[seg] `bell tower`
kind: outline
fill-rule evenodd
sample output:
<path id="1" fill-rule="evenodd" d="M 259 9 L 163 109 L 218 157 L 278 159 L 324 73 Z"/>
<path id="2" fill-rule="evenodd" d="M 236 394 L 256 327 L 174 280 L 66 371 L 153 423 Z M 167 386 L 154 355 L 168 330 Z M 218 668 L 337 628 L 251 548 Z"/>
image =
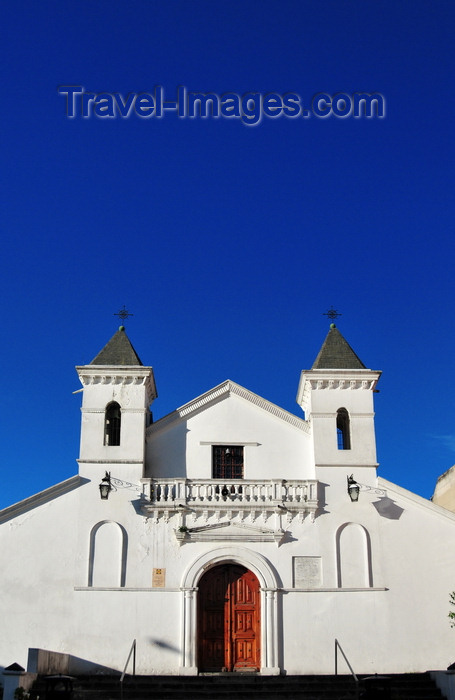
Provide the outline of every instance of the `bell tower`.
<path id="1" fill-rule="evenodd" d="M 140 479 L 144 473 L 145 447 L 145 432 L 150 416 L 149 406 L 157 395 L 153 371 L 152 367 L 143 366 L 124 329 L 121 325 L 118 330 L 90 364 L 76 367 L 83 389 L 82 415 L 79 463 L 79 473 L 90 478 L 100 478 L 107 471 L 114 470 L 117 477 L 131 481 Z"/>
<path id="2" fill-rule="evenodd" d="M 373 394 L 381 373 L 367 368 L 359 358 L 333 323 L 311 369 L 302 371 L 297 396 L 297 403 L 301 406 L 310 425 L 313 443 L 314 462 L 318 478 L 328 478 L 334 467 L 345 467 L 343 474 L 355 470 L 357 480 L 372 482 L 376 477 L 377 462 L 374 423 L 374 409 Z M 331 470 L 324 476 L 325 469 Z"/>

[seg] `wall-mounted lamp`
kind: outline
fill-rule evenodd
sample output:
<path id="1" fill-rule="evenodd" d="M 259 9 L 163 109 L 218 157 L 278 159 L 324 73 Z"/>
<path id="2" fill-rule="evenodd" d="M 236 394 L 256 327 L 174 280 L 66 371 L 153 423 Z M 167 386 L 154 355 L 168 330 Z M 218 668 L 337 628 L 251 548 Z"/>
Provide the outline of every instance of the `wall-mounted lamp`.
<path id="1" fill-rule="evenodd" d="M 99 485 L 100 495 L 101 499 L 106 500 L 108 499 L 109 494 L 112 489 L 110 471 L 109 473 L 106 471 L 104 476 L 101 481 Z"/>
<path id="2" fill-rule="evenodd" d="M 114 476 L 111 476 L 111 472 L 106 472 L 99 485 L 100 495 L 101 499 L 107 500 L 111 491 L 116 491 L 120 489 L 124 489 L 135 492 L 140 494 L 140 498 L 144 497 L 143 489 L 141 485 L 125 481 Z M 151 499 L 153 499 L 153 485 L 151 485 Z"/>
<path id="3" fill-rule="evenodd" d="M 354 479 L 353 475 L 347 476 L 347 491 L 352 502 L 357 502 L 359 498 L 360 487 L 358 483 Z"/>
<path id="4" fill-rule="evenodd" d="M 376 486 L 372 486 L 364 484 L 358 482 L 354 479 L 353 475 L 347 476 L 347 491 L 352 502 L 357 502 L 359 499 L 359 495 L 360 491 L 365 492 L 372 494 L 381 498 L 387 498 L 387 491 Z"/>

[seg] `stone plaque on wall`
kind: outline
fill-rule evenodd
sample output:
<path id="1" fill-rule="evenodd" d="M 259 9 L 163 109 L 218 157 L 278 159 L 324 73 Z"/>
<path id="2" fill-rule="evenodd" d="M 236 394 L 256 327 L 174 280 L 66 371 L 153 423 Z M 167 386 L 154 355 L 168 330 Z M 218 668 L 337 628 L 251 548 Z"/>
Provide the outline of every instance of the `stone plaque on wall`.
<path id="1" fill-rule="evenodd" d="M 164 568 L 154 568 L 153 571 L 152 582 L 152 586 L 153 588 L 158 587 L 165 587 L 165 575 L 166 569 Z"/>
<path id="2" fill-rule="evenodd" d="M 298 556 L 293 558 L 293 586 L 296 588 L 318 588 L 322 586 L 322 562 L 321 557 L 311 556 Z"/>

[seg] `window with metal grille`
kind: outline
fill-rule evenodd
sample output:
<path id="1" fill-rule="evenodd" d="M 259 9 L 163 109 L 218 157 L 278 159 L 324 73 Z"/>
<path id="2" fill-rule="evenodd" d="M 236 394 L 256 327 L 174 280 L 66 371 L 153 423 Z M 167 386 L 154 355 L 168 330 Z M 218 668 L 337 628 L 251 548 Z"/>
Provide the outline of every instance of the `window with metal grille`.
<path id="1" fill-rule="evenodd" d="M 105 415 L 105 423 L 104 444 L 107 446 L 120 446 L 120 441 L 121 415 L 121 410 L 119 404 L 115 402 L 111 402 L 106 408 Z"/>
<path id="2" fill-rule="evenodd" d="M 219 446 L 213 446 L 213 479 L 243 479 L 243 467 L 244 463 L 243 452 L 243 446 Z"/>

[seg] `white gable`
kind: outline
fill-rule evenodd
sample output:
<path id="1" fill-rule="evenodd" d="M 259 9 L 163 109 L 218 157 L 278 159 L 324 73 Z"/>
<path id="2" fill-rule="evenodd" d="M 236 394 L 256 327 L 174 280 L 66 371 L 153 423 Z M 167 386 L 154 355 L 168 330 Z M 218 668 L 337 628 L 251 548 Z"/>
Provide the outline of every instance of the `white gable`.
<path id="1" fill-rule="evenodd" d="M 249 479 L 269 479 L 275 478 L 314 479 L 308 424 L 304 421 L 232 382 L 228 381 L 189 403 L 150 427 L 147 432 L 148 450 L 147 456 L 148 476 L 185 476 L 189 478 L 212 478 L 212 445 L 238 445 L 244 447 L 244 478 Z"/>

